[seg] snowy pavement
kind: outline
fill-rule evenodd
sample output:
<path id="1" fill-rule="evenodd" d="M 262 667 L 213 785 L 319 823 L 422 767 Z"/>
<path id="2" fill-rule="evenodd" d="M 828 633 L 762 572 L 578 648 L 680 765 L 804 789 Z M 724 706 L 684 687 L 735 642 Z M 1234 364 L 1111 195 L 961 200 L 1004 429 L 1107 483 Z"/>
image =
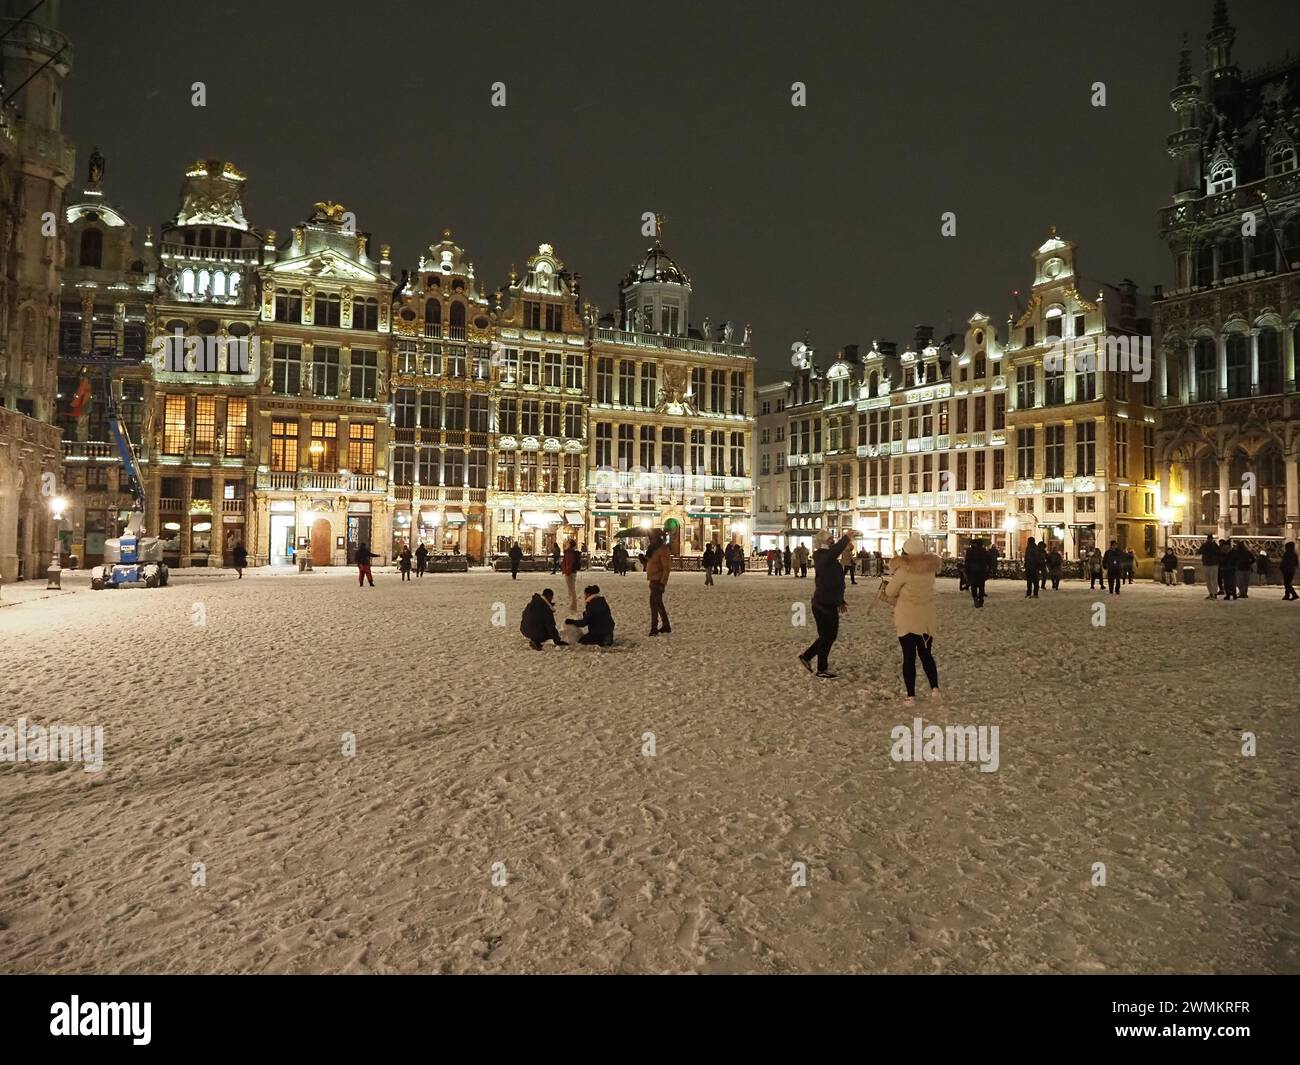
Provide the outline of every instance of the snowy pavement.
<path id="1" fill-rule="evenodd" d="M 0 723 L 102 725 L 104 766 L 0 761 L 0 972 L 820 971 L 959 972 L 1300 971 L 1300 886 L 1296 818 L 1300 787 L 1300 609 L 1272 586 L 1236 603 L 1206 602 L 1200 589 L 1135 585 L 1110 598 L 1074 582 L 1027 603 L 1018 584 L 998 580 L 983 611 L 943 580 L 936 648 L 945 701 L 900 705 L 899 649 L 886 606 L 866 610 L 876 581 L 852 587 L 829 682 L 809 676 L 794 659 L 814 633 L 793 623 L 812 582 L 751 572 L 706 589 L 699 574 L 675 573 L 666 596 L 674 632 L 649 639 L 644 576 L 581 575 L 604 586 L 618 623 L 618 646 L 529 649 L 516 630 L 528 593 L 564 581 L 544 575 L 442 574 L 404 584 L 386 569 L 364 590 L 350 571 L 246 577 L 176 574 L 172 586 L 33 599 L 0 611 Z M 999 766 L 894 761 L 891 729 L 923 724 L 999 726 Z"/>

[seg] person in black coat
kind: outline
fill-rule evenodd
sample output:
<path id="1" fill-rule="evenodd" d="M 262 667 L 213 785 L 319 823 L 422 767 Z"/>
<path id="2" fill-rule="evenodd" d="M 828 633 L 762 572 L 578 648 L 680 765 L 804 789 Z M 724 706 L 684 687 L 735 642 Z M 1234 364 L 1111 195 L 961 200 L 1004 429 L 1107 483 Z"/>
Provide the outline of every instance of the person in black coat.
<path id="1" fill-rule="evenodd" d="M 1178 562 L 1177 557 L 1171 547 L 1166 547 L 1164 554 L 1161 559 L 1162 577 L 1162 583 L 1166 585 L 1177 585 L 1177 578 L 1176 574 Z"/>
<path id="2" fill-rule="evenodd" d="M 379 556 L 369 550 L 367 543 L 362 542 L 357 545 L 354 556 L 358 571 L 358 584 L 362 587 L 368 580 L 370 588 L 374 586 L 371 564 L 371 560 Z"/>
<path id="3" fill-rule="evenodd" d="M 1219 548 L 1212 534 L 1207 534 L 1206 540 L 1201 546 L 1199 552 L 1208 592 L 1207 599 L 1217 599 L 1221 589 L 1221 584 L 1219 578 L 1219 571 L 1221 558 Z"/>
<path id="4" fill-rule="evenodd" d="M 512 544 L 507 554 L 510 561 L 512 579 L 517 579 L 519 567 L 523 558 L 523 553 L 517 541 Z"/>
<path id="5" fill-rule="evenodd" d="M 1047 575 L 1050 579 L 1053 590 L 1059 590 L 1060 582 L 1062 576 L 1063 558 L 1059 550 L 1054 545 L 1045 557 L 1046 571 Z"/>
<path id="6" fill-rule="evenodd" d="M 1024 550 L 1023 561 L 1026 584 L 1026 592 L 1025 597 L 1038 597 L 1041 580 L 1041 565 L 1040 550 L 1033 537 L 1029 537 Z"/>
<path id="7" fill-rule="evenodd" d="M 551 574 L 554 575 L 557 573 L 561 560 L 561 551 L 558 543 L 553 543 L 550 556 L 551 558 Z"/>
<path id="8" fill-rule="evenodd" d="M 560 638 L 555 619 L 553 591 L 548 588 L 539 593 L 535 593 L 524 609 L 521 620 L 520 631 L 528 640 L 531 648 L 540 651 L 544 642 L 549 640 L 558 646 L 567 646 L 567 642 Z"/>
<path id="9" fill-rule="evenodd" d="M 416 574 L 417 578 L 422 577 L 427 568 L 427 561 L 429 552 L 427 546 L 420 541 L 414 553 L 416 565 Z"/>
<path id="10" fill-rule="evenodd" d="M 965 580 L 971 592 L 975 607 L 983 607 L 985 595 L 985 583 L 988 577 L 990 564 L 989 553 L 982 540 L 976 539 L 968 547 L 964 558 Z"/>
<path id="11" fill-rule="evenodd" d="M 784 548 L 782 561 L 785 575 L 790 575 L 792 568 L 792 555 L 790 547 L 788 545 Z"/>
<path id="12" fill-rule="evenodd" d="M 242 572 L 247 564 L 248 553 L 241 540 L 236 544 L 232 550 L 232 560 L 237 573 L 237 579 L 242 579 Z"/>
<path id="13" fill-rule="evenodd" d="M 597 585 L 584 587 L 584 612 L 581 618 L 573 619 L 566 619 L 566 624 L 587 628 L 587 632 L 577 640 L 581 644 L 604 646 L 613 645 L 615 623 L 606 599 L 602 596 Z"/>
<path id="14" fill-rule="evenodd" d="M 401 580 L 407 581 L 411 580 L 412 561 L 413 557 L 409 545 L 404 544 L 398 556 L 399 569 L 401 574 Z"/>
<path id="15" fill-rule="evenodd" d="M 1127 550 L 1123 555 L 1123 574 L 1124 582 L 1128 584 L 1132 584 L 1134 579 L 1136 560 L 1133 550 Z"/>
<path id="16" fill-rule="evenodd" d="M 1120 595 L 1124 564 L 1124 553 L 1118 546 L 1117 541 L 1112 540 L 1108 549 L 1103 558 L 1103 566 L 1107 574 L 1108 588 L 1108 594 Z"/>
<path id="17" fill-rule="evenodd" d="M 1252 567 L 1256 564 L 1254 554 L 1244 541 L 1239 541 L 1233 552 L 1235 571 L 1235 581 L 1238 598 L 1248 598 Z"/>
<path id="18" fill-rule="evenodd" d="M 1225 599 L 1235 599 L 1237 596 L 1235 578 L 1235 565 L 1234 546 L 1230 539 L 1219 540 L 1219 584 L 1221 593 Z"/>
<path id="19" fill-rule="evenodd" d="M 1284 600 L 1295 600 L 1299 598 L 1294 587 L 1294 580 L 1300 559 L 1297 555 L 1296 544 L 1293 540 L 1286 544 L 1280 564 L 1280 569 L 1284 585 Z"/>
<path id="20" fill-rule="evenodd" d="M 995 544 L 991 544 L 987 550 L 987 579 L 995 579 L 997 576 L 997 569 L 998 561 L 1001 555 Z"/>
<path id="21" fill-rule="evenodd" d="M 851 534 L 847 533 L 834 543 L 824 542 L 813 555 L 814 576 L 815 580 L 812 607 L 819 637 L 798 657 L 803 667 L 812 672 L 812 657 L 817 657 L 816 676 L 828 679 L 836 677 L 829 670 L 829 653 L 838 635 L 839 615 L 848 612 L 844 598 L 844 571 L 839 559 L 851 541 Z"/>

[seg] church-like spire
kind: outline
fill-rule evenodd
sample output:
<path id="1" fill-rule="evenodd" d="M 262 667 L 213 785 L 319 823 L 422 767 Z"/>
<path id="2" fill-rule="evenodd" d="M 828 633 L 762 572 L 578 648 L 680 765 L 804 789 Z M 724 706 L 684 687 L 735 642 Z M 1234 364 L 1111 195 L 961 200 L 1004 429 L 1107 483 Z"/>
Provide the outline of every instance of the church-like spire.
<path id="1" fill-rule="evenodd" d="M 1235 38 L 1235 31 L 1229 20 L 1226 0 L 1215 0 L 1214 4 L 1211 28 L 1206 39 L 1206 58 L 1208 70 L 1212 72 L 1225 71 L 1232 67 L 1231 51 Z"/>
<path id="2" fill-rule="evenodd" d="M 1188 39 L 1188 35 L 1185 30 L 1183 34 L 1179 60 L 1177 84 L 1181 86 L 1192 82 L 1191 59 L 1191 51 Z"/>

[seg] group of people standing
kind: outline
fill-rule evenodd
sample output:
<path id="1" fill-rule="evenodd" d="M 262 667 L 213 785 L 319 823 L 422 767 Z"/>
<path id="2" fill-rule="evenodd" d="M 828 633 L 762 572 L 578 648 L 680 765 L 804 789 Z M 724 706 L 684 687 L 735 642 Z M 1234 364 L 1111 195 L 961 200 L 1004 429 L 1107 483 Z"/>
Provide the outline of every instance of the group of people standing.
<path id="1" fill-rule="evenodd" d="M 1228 539 L 1216 540 L 1212 533 L 1207 535 L 1199 551 L 1208 594 L 1205 598 L 1230 600 L 1249 597 L 1252 571 L 1257 571 L 1262 583 L 1267 579 L 1271 562 L 1266 552 L 1254 553 L 1244 541 Z M 1294 540 L 1286 543 L 1279 567 L 1284 585 L 1284 601 L 1298 599 L 1294 586 L 1298 558 Z"/>
<path id="2" fill-rule="evenodd" d="M 398 561 L 401 580 L 411 580 L 412 564 L 414 560 L 415 575 L 419 577 L 423 576 L 427 570 L 427 563 L 429 550 L 421 540 L 413 553 L 409 546 L 404 544 L 398 556 Z"/>
<path id="3" fill-rule="evenodd" d="M 701 560 L 701 567 L 706 576 L 705 585 L 714 585 L 713 576 L 721 573 L 724 564 L 730 576 L 739 576 L 745 571 L 745 560 L 744 551 L 741 545 L 733 542 L 723 546 L 711 543 L 705 546 Z"/>
<path id="4" fill-rule="evenodd" d="M 1063 557 L 1054 544 L 1049 546 L 1046 542 L 1037 543 L 1033 537 L 1028 537 L 1023 556 L 1023 564 L 1026 583 L 1026 598 L 1037 598 L 1041 588 L 1045 588 L 1050 578 L 1053 590 L 1058 590 L 1062 573 Z"/>

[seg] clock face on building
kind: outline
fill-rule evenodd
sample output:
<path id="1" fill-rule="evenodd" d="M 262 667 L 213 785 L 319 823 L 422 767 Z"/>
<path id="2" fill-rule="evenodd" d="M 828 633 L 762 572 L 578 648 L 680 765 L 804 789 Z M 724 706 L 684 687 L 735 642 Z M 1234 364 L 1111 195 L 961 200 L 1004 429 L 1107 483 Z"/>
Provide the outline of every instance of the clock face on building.
<path id="1" fill-rule="evenodd" d="M 1062 273 L 1064 266 L 1064 261 L 1058 258 L 1052 258 L 1046 264 L 1044 270 L 1045 275 L 1049 278 L 1055 278 Z"/>

